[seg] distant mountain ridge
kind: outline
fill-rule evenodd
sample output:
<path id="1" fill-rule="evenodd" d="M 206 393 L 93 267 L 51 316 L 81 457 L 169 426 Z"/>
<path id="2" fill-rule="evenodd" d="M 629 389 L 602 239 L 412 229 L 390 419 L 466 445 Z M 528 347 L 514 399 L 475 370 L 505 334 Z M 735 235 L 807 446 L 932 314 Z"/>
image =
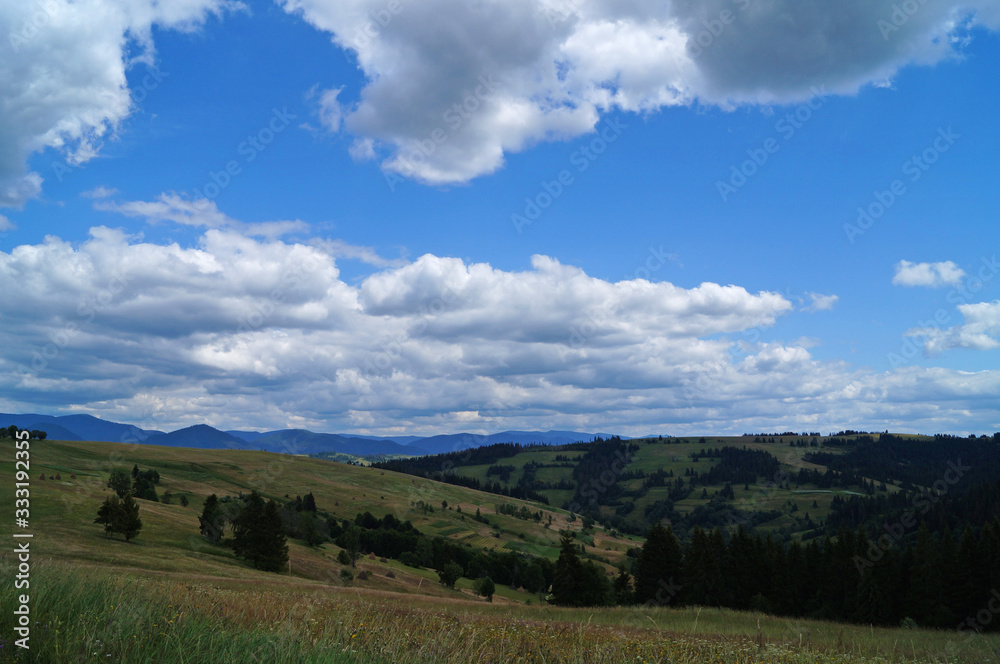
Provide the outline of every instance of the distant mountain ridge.
<path id="1" fill-rule="evenodd" d="M 190 426 L 169 433 L 108 421 L 89 415 L 54 416 L 37 414 L 0 414 L 0 426 L 15 425 L 23 429 L 38 429 L 46 431 L 50 440 L 64 440 L 123 442 L 205 449 L 239 449 L 310 455 L 324 453 L 336 453 L 359 457 L 420 456 L 458 451 L 499 443 L 538 444 L 553 445 L 592 440 L 596 436 L 609 437 L 613 434 L 553 430 L 542 432 L 512 430 L 489 434 L 458 433 L 424 437 L 407 435 L 382 437 L 376 436 L 311 432 L 304 429 L 265 431 L 234 430 L 222 431 L 205 424 Z"/>
<path id="2" fill-rule="evenodd" d="M 0 426 L 15 425 L 22 429 L 38 429 L 47 431 L 51 426 L 59 427 L 59 431 L 69 431 L 74 437 L 70 440 L 120 442 L 144 442 L 147 438 L 164 433 L 156 430 L 145 430 L 132 425 L 116 423 L 85 414 L 60 416 L 33 414 L 10 414 L 0 413 Z M 54 429 L 50 438 L 58 439 Z"/>

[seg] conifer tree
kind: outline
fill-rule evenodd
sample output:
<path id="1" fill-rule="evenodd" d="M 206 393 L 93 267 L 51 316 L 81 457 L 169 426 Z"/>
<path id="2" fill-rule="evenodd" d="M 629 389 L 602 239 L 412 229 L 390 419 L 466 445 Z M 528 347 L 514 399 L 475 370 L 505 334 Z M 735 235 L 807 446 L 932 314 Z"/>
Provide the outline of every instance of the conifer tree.
<path id="1" fill-rule="evenodd" d="M 255 491 L 249 495 L 240 514 L 233 522 L 234 541 L 233 546 L 236 554 L 248 560 L 254 567 L 267 571 L 279 572 L 288 560 L 288 550 L 282 522 L 277 504 L 271 499 L 266 504 L 260 495 Z"/>
<path id="2" fill-rule="evenodd" d="M 120 517 L 115 529 L 122 534 L 127 542 L 137 535 L 141 529 L 143 524 L 139 516 L 139 506 L 134 497 L 130 495 L 126 495 L 121 501 L 121 509 L 119 513 Z"/>
<path id="3" fill-rule="evenodd" d="M 206 498 L 201 516 L 199 515 L 200 533 L 214 543 L 218 543 L 221 539 L 224 531 L 225 521 L 225 515 L 221 508 L 217 497 L 214 493 Z"/>
<path id="4" fill-rule="evenodd" d="M 680 578 L 682 558 L 682 553 L 678 542 L 671 529 L 656 523 L 650 528 L 638 559 L 635 578 L 635 602 L 642 604 L 650 601 L 665 603 L 670 601 L 676 578 Z"/>

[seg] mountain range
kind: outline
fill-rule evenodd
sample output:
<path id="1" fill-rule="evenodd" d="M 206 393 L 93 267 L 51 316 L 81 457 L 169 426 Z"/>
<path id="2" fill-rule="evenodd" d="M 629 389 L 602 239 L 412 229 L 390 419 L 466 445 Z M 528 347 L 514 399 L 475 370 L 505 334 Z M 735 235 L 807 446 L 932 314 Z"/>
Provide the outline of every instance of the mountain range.
<path id="1" fill-rule="evenodd" d="M 0 426 L 16 425 L 20 429 L 36 429 L 46 431 L 48 439 L 59 440 L 125 442 L 164 446 L 206 449 L 240 449 L 309 455 L 325 453 L 344 454 L 357 457 L 418 456 L 464 450 L 497 443 L 542 444 L 554 445 L 590 440 L 597 436 L 608 437 L 613 434 L 566 431 L 505 431 L 486 435 L 469 433 L 446 434 L 424 437 L 410 435 L 389 437 L 347 434 L 319 433 L 303 429 L 290 429 L 270 431 L 220 430 L 204 424 L 195 425 L 170 432 L 151 430 L 105 420 L 89 415 L 56 416 L 36 414 L 0 414 Z"/>

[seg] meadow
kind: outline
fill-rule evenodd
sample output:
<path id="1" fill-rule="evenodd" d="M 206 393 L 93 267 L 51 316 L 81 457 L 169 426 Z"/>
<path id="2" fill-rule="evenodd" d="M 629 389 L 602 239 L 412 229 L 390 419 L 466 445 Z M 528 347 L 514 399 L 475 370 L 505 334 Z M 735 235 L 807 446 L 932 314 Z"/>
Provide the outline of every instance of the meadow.
<path id="1" fill-rule="evenodd" d="M 880 662 L 973 663 L 1000 661 L 1000 636 L 964 636 L 952 631 L 869 628 L 716 609 L 653 607 L 578 609 L 556 607 L 518 589 L 499 587 L 491 603 L 473 594 L 470 581 L 462 578 L 454 591 L 439 584 L 434 571 L 363 557 L 354 573 L 366 572 L 367 580 L 341 581 L 333 543 L 311 548 L 290 540 L 290 570 L 273 575 L 249 568 L 226 547 L 210 545 L 198 535 L 197 514 L 208 493 L 230 494 L 257 489 L 275 499 L 312 492 L 319 506 L 347 519 L 364 510 L 412 520 L 419 529 L 484 546 L 531 545 L 542 555 L 556 556 L 557 529 L 580 527 L 561 510 L 503 498 L 555 516 L 553 528 L 492 513 L 497 496 L 384 471 L 307 458 L 262 453 L 47 441 L 32 445 L 32 649 L 16 652 L 11 634 L 14 592 L 0 594 L 0 661 L 61 663 L 94 661 L 135 663 L 296 662 L 655 662 L 740 664 L 754 662 Z M 134 464 L 160 472 L 159 493 L 172 492 L 172 504 L 141 502 L 142 532 L 133 542 L 105 538 L 93 521 L 110 467 Z M 596 529 L 592 551 L 613 559 L 638 542 Z M 13 471 L 8 463 L 0 469 L 0 501 L 13 501 Z M 15 559 L 8 547 L 0 556 L 0 576 L 6 585 L 14 577 Z M 502 532 L 468 518 L 478 508 L 502 525 Z M 433 513 L 417 507 L 435 505 Z"/>

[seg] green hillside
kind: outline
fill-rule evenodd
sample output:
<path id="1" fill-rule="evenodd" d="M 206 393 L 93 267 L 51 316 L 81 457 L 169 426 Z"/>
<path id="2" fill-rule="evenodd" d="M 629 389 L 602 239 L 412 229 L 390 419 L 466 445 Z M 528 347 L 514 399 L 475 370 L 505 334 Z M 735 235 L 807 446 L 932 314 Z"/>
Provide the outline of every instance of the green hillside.
<path id="1" fill-rule="evenodd" d="M 855 435 L 840 436 L 767 436 L 668 438 L 658 437 L 605 443 L 610 449 L 603 457 L 591 453 L 592 446 L 585 444 L 499 448 L 484 462 L 485 449 L 444 456 L 452 476 L 500 486 L 506 490 L 528 490 L 547 500 L 549 506 L 587 515 L 609 530 L 642 535 L 653 521 L 668 518 L 682 536 L 696 525 L 707 528 L 738 524 L 789 540 L 818 536 L 835 498 L 899 492 L 901 486 L 861 474 L 832 473 L 825 465 L 809 462 L 806 457 L 817 452 L 843 454 L 858 440 L 871 437 Z M 721 462 L 715 453 L 727 448 L 738 456 L 753 450 L 773 457 L 773 471 L 712 481 L 711 471 Z M 421 475 L 442 461 L 433 458 L 386 461 L 376 466 Z M 804 478 L 801 471 L 815 471 L 826 479 Z M 588 452 L 592 457 L 587 470 L 581 467 Z M 743 456 L 735 460 L 737 466 L 745 467 Z"/>
<path id="2" fill-rule="evenodd" d="M 492 604 L 474 593 L 470 579 L 460 579 L 453 591 L 439 583 L 435 571 L 405 566 L 396 560 L 361 557 L 350 582 L 340 578 L 339 547 L 329 541 L 315 548 L 290 538 L 290 570 L 277 574 L 254 570 L 225 546 L 210 544 L 198 534 L 198 517 L 204 498 L 258 491 L 280 503 L 311 492 L 319 510 L 348 521 L 363 512 L 411 521 L 420 532 L 481 549 L 519 551 L 554 559 L 559 529 L 574 530 L 587 555 L 611 570 L 640 539 L 607 531 L 597 523 L 585 532 L 582 519 L 558 507 L 505 497 L 378 468 L 347 465 L 306 457 L 231 450 L 196 450 L 106 443 L 37 441 L 31 445 L 32 612 L 35 619 L 31 651 L 13 659 L 10 641 L 0 640 L 0 661 L 65 663 L 83 661 L 172 662 L 466 662 L 474 660 L 516 662 L 717 662 L 721 664 L 871 662 L 984 662 L 1000 645 L 997 636 L 958 637 L 954 632 L 883 628 L 774 617 L 719 608 L 647 606 L 574 609 L 551 606 L 539 596 L 498 584 Z M 136 539 L 107 538 L 93 521 L 111 469 L 134 466 L 159 473 L 158 494 L 171 494 L 171 503 L 139 501 L 144 527 Z M 690 461 L 690 453 L 726 444 L 755 445 L 741 440 L 666 443 L 640 440 L 634 467 L 679 471 L 712 466 L 709 460 Z M 565 460 L 586 453 L 582 450 L 543 449 L 520 452 L 502 463 L 515 466 L 508 483 L 516 483 L 526 464 L 538 462 L 535 477 L 560 482 Z M 12 504 L 14 479 L 12 463 L 0 466 L 0 497 Z M 780 468 L 808 468 L 799 449 L 787 446 Z M 0 570 L 11 579 L 17 563 L 8 551 L 0 554 Z M 3 593 L 4 635 L 15 605 L 13 593 Z M 776 506 L 802 488 L 791 488 L 774 498 Z M 473 519 L 477 508 L 490 524 Z M 12 440 L 1 445 L 12 458 Z M 461 470 L 486 474 L 488 467 Z"/>
<path id="3" fill-rule="evenodd" d="M 496 514 L 496 504 L 505 503 L 538 511 L 539 505 L 386 471 L 300 456 L 233 450 L 205 450 L 110 443 L 50 441 L 34 441 L 31 453 L 32 515 L 35 549 L 54 559 L 129 567 L 165 573 L 193 573 L 242 578 L 253 572 L 227 547 L 209 544 L 199 533 L 198 518 L 204 498 L 213 493 L 220 497 L 255 491 L 280 503 L 311 491 L 319 509 L 339 519 L 352 520 L 364 511 L 379 517 L 391 514 L 429 536 L 440 536 L 481 549 L 518 551 L 552 559 L 557 556 L 558 529 L 580 529 L 580 521 L 569 522 L 565 511 L 541 506 L 547 521 L 539 523 Z M 105 538 L 100 527 L 92 523 L 101 501 L 112 492 L 104 486 L 113 467 L 129 469 L 134 465 L 159 472 L 158 494 L 172 493 L 171 503 L 139 501 L 144 528 L 133 544 Z M 358 568 L 372 572 L 369 586 L 397 591 L 443 594 L 433 570 L 419 570 L 391 561 L 363 560 Z M 336 578 L 341 566 L 334 561 L 340 548 L 329 542 L 314 549 L 290 538 L 291 576 L 322 581 Z M 609 536 L 598 527 L 585 540 L 589 552 L 613 565 L 622 559 L 626 549 L 640 543 L 630 538 Z M 13 467 L 9 464 L 0 467 L 4 499 L 13 501 Z M 524 601 L 524 594 L 501 588 L 497 595 L 509 595 L 511 600 Z M 478 508 L 490 523 L 479 523 L 473 518 Z M 6 440 L 3 447 L 12 449 L 14 441 Z M 392 569 L 395 579 L 384 576 Z"/>

